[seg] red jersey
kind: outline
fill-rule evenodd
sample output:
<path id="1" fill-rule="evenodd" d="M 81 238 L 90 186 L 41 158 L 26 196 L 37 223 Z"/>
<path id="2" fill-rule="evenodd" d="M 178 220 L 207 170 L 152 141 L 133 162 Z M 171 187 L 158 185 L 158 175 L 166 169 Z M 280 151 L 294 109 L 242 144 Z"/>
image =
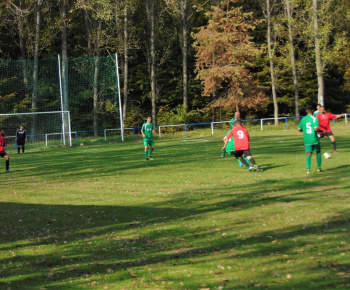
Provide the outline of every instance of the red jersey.
<path id="1" fill-rule="evenodd" d="M 331 129 L 329 123 L 330 120 L 336 120 L 337 118 L 336 116 L 330 113 L 326 112 L 327 113 L 321 113 L 317 114 L 316 118 L 319 120 L 319 130 L 324 131 L 327 133 L 331 132 Z"/>
<path id="2" fill-rule="evenodd" d="M 0 136 L 0 153 L 5 153 L 5 151 L 4 147 L 6 146 L 6 142 L 4 137 L 1 135 Z"/>
<path id="3" fill-rule="evenodd" d="M 247 130 L 241 126 L 236 126 L 238 127 L 234 127 L 229 133 L 226 138 L 229 140 L 232 136 L 234 138 L 234 142 L 235 150 L 237 151 L 250 150 L 249 139 L 249 134 Z"/>

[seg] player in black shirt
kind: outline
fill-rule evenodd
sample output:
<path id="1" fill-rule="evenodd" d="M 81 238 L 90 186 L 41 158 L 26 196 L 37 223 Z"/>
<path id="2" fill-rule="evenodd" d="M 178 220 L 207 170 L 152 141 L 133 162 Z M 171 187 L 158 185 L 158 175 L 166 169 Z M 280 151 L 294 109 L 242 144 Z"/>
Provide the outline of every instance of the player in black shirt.
<path id="1" fill-rule="evenodd" d="M 18 152 L 17 154 L 20 154 L 20 147 L 22 147 L 22 153 L 24 153 L 25 148 L 25 144 L 27 141 L 27 134 L 22 124 L 20 127 L 21 128 L 17 130 L 16 133 L 17 148 Z"/>

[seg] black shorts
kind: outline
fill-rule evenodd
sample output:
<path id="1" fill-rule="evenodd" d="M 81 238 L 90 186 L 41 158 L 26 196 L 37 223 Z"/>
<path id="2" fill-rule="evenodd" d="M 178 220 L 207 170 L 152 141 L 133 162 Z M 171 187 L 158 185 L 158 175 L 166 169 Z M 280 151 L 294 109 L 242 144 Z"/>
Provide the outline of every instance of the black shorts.
<path id="1" fill-rule="evenodd" d="M 0 153 L 0 157 L 5 158 L 3 157 L 7 156 L 7 153 Z"/>
<path id="2" fill-rule="evenodd" d="M 17 146 L 25 146 L 25 139 L 17 139 Z"/>
<path id="3" fill-rule="evenodd" d="M 326 137 L 334 136 L 332 132 L 332 131 L 324 133 L 322 132 L 317 132 L 317 134 L 319 138 L 324 138 L 322 137 L 328 136 Z"/>
<path id="4" fill-rule="evenodd" d="M 236 151 L 236 156 L 238 157 L 242 157 L 244 153 L 245 158 L 246 157 L 251 156 L 250 150 L 239 150 L 241 151 Z"/>

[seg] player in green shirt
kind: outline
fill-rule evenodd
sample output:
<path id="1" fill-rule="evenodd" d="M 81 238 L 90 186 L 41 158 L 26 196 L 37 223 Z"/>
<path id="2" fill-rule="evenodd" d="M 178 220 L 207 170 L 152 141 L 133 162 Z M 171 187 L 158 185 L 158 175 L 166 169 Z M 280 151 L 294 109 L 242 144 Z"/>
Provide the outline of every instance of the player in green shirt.
<path id="1" fill-rule="evenodd" d="M 152 119 L 150 116 L 148 117 L 147 118 L 147 122 L 145 122 L 142 126 L 141 131 L 143 138 L 143 142 L 145 149 L 145 153 L 146 161 L 151 160 L 153 160 L 151 156 L 154 149 L 154 142 L 153 137 L 154 129 L 154 125 L 155 124 L 151 123 Z M 148 151 L 148 146 L 151 146 L 151 149 L 149 150 Z"/>
<path id="2" fill-rule="evenodd" d="M 235 117 L 231 119 L 229 126 L 230 130 L 234 129 L 233 128 L 234 122 L 235 124 L 236 119 L 240 119 L 240 112 L 236 112 L 234 116 Z M 226 151 L 223 151 L 221 157 L 225 157 L 225 155 L 228 150 L 224 150 Z M 244 166 L 243 165 L 240 161 L 240 166 Z M 227 137 L 227 134 L 226 135 Z"/>
<path id="3" fill-rule="evenodd" d="M 317 104 L 317 109 L 318 110 L 314 111 L 313 116 L 316 117 L 320 112 L 321 105 L 319 104 Z"/>
<path id="4" fill-rule="evenodd" d="M 226 148 L 223 154 L 223 157 L 225 157 L 225 153 L 227 152 L 229 156 L 233 155 L 236 159 L 241 167 L 243 167 L 243 163 L 237 158 L 235 153 L 236 153 L 234 145 L 234 141 L 232 136 L 228 141 L 226 147 Z M 226 134 L 224 138 L 224 142 L 226 138 L 226 137 L 229 133 L 232 130 L 229 130 Z M 244 156 L 245 161 L 249 164 L 249 160 L 245 157 Z"/>
<path id="5" fill-rule="evenodd" d="M 313 115 L 314 110 L 312 106 L 308 106 L 306 109 L 307 115 L 301 119 L 298 130 L 303 133 L 304 142 L 305 148 L 305 152 L 307 153 L 306 164 L 306 168 L 307 174 L 310 174 L 311 158 L 313 151 L 316 151 L 317 157 L 317 172 L 322 172 L 321 165 L 321 148 L 318 135 L 317 137 L 317 132 L 319 125 L 318 119 L 315 117 Z"/>
<path id="6" fill-rule="evenodd" d="M 230 130 L 234 129 L 233 128 L 234 122 L 235 124 L 236 119 L 240 119 L 240 112 L 236 112 L 234 116 L 235 117 L 231 119 L 230 124 Z"/>

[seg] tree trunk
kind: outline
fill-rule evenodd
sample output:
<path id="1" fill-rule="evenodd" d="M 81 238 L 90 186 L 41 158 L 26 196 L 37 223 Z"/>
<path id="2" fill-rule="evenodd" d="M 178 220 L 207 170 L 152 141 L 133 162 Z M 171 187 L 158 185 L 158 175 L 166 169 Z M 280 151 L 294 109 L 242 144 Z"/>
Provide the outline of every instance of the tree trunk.
<path id="1" fill-rule="evenodd" d="M 127 115 L 128 95 L 128 49 L 129 45 L 128 40 L 129 40 L 128 29 L 128 0 L 124 0 L 124 83 L 123 94 L 124 98 L 123 109 L 123 118 L 125 119 Z"/>
<path id="2" fill-rule="evenodd" d="M 182 53 L 183 75 L 183 105 L 186 113 L 188 109 L 188 33 L 187 12 L 187 0 L 180 0 L 181 26 L 182 40 L 181 47 Z"/>
<path id="3" fill-rule="evenodd" d="M 62 82 L 63 96 L 63 107 L 66 112 L 69 108 L 68 97 L 68 61 L 67 56 L 68 58 L 67 41 L 67 1 L 69 0 L 62 0 L 62 16 L 61 14 L 62 20 L 62 74 L 63 78 Z"/>
<path id="4" fill-rule="evenodd" d="M 98 25 L 96 38 L 95 45 L 96 50 L 96 54 L 94 62 L 94 68 L 93 89 L 93 124 L 94 136 L 97 137 L 98 135 L 97 128 L 98 130 L 98 113 L 97 115 L 98 107 L 98 88 L 99 70 L 99 66 L 100 58 L 99 60 L 100 52 L 100 42 L 102 23 L 100 18 L 98 21 Z"/>
<path id="5" fill-rule="evenodd" d="M 63 110 L 68 112 L 69 108 L 68 85 L 68 60 L 67 37 L 67 12 L 68 0 L 62 0 L 62 12 L 61 16 L 62 22 L 62 46 L 61 50 L 62 56 L 62 75 L 61 73 L 62 79 L 62 85 L 63 105 Z M 62 115 L 63 119 L 64 133 L 65 131 L 64 141 L 65 139 L 69 140 L 69 127 L 68 120 L 66 117 L 66 114 Z"/>
<path id="6" fill-rule="evenodd" d="M 286 0 L 286 8 L 287 14 L 288 28 L 290 47 L 290 56 L 292 72 L 293 76 L 293 80 L 295 92 L 295 115 L 298 116 L 300 115 L 299 94 L 298 82 L 298 78 L 296 64 L 295 59 L 294 40 L 291 20 L 292 20 L 290 0 Z M 296 119 L 297 123 L 299 123 L 299 119 L 297 117 Z"/>
<path id="7" fill-rule="evenodd" d="M 40 35 L 41 13 L 41 8 L 42 0 L 37 0 L 36 10 L 35 15 L 35 26 L 34 47 L 34 57 L 33 78 L 32 100 L 32 111 L 36 111 L 37 109 L 38 78 L 39 66 L 39 60 L 38 62 L 39 55 Z M 33 121 L 31 128 L 31 135 L 35 135 L 36 131 L 36 117 L 34 114 Z"/>
<path id="8" fill-rule="evenodd" d="M 313 26 L 315 41 L 315 55 L 316 67 L 318 83 L 318 103 L 322 105 L 324 105 L 324 83 L 323 66 L 321 57 L 320 40 L 318 24 L 318 0 L 313 0 L 312 3 L 313 3 L 313 7 L 314 27 Z"/>
<path id="9" fill-rule="evenodd" d="M 270 0 L 266 0 L 267 8 L 267 15 L 266 13 L 267 21 L 267 32 L 268 48 L 269 60 L 270 64 L 271 84 L 272 93 L 274 106 L 274 111 L 275 125 L 278 125 L 278 105 L 277 100 L 276 85 L 274 69 L 273 57 L 272 44 L 272 40 L 271 29 L 272 31 L 271 17 Z"/>
<path id="10" fill-rule="evenodd" d="M 149 23 L 150 37 L 149 35 L 150 47 L 150 71 L 151 91 L 152 114 L 152 119 L 154 124 L 156 124 L 156 89 L 155 68 L 155 1 L 153 0 L 147 0 L 146 2 L 148 19 Z"/>
<path id="11" fill-rule="evenodd" d="M 23 21 L 21 13 L 22 9 L 24 5 L 24 0 L 19 0 L 18 5 L 18 9 L 16 9 L 16 14 L 18 31 L 19 35 L 19 43 L 21 55 L 21 59 L 23 78 L 23 82 L 27 93 L 28 83 L 28 76 L 26 66 L 26 60 L 25 62 L 26 56 L 26 51 L 24 37 Z"/>

